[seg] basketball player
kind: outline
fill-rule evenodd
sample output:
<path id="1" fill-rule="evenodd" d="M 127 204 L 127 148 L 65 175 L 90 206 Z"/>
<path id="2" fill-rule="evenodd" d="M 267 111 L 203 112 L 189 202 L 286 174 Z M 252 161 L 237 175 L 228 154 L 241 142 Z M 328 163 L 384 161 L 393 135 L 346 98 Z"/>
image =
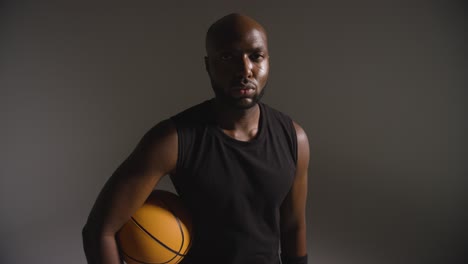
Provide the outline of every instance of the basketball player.
<path id="1" fill-rule="evenodd" d="M 215 94 L 214 98 L 201 103 L 160 123 L 148 131 L 132 153 L 118 168 L 106 184 L 98 197 L 83 230 L 83 240 L 88 263 L 120 263 L 115 234 L 144 202 L 163 175 L 170 175 L 178 194 L 189 209 L 193 217 L 194 237 L 192 247 L 183 263 L 200 264 L 210 263 L 231 264 L 276 264 L 281 262 L 285 264 L 307 264 L 306 227 L 305 216 L 309 154 L 308 139 L 303 129 L 286 115 L 260 102 L 265 89 L 269 73 L 269 57 L 266 32 L 260 24 L 245 15 L 230 14 L 215 22 L 207 31 L 205 65 Z"/>

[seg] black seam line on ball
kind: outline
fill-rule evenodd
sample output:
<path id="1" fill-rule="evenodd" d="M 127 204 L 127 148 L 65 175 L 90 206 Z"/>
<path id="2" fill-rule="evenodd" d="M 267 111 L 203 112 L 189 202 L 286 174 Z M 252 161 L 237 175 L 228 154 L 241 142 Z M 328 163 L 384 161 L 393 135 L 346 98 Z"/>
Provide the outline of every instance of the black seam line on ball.
<path id="1" fill-rule="evenodd" d="M 160 202 L 171 212 L 175 219 L 177 223 L 181 234 L 182 242 L 178 252 L 178 254 L 180 253 L 182 249 L 185 242 L 185 238 L 181 222 L 180 220 L 167 204 L 161 199 L 161 201 Z M 190 245 L 186 248 L 187 250 L 182 254 L 184 257 L 190 247 Z"/>
<path id="2" fill-rule="evenodd" d="M 171 259 L 167 261 L 163 262 L 147 262 L 139 260 L 129 255 L 123 251 L 121 252 L 127 257 L 136 262 L 143 264 L 165 264 L 171 262 L 174 258 Z"/>
<path id="3" fill-rule="evenodd" d="M 180 256 L 185 256 L 185 255 L 172 249 L 168 246 L 166 245 L 154 236 L 144 228 L 141 224 L 136 221 L 134 217 L 131 217 L 132 221 L 143 231 L 154 240 L 160 244 L 162 246 L 173 253 Z"/>
<path id="4" fill-rule="evenodd" d="M 160 202 L 171 212 L 171 214 L 175 217 L 177 224 L 178 222 L 179 230 L 181 231 L 182 235 L 182 241 L 181 246 L 178 252 L 174 254 L 174 256 L 164 263 L 166 263 L 170 262 L 176 258 L 176 257 L 181 256 L 180 252 L 183 246 L 184 242 L 184 240 L 183 231 L 178 218 L 177 217 L 167 204 L 164 203 L 161 198 Z M 133 221 L 146 233 L 152 237 L 152 235 L 144 229 L 142 225 L 140 224 L 132 217 Z M 157 242 L 163 246 L 165 246 L 168 250 L 172 251 L 169 247 L 163 244 L 162 242 L 155 238 Z"/>
<path id="5" fill-rule="evenodd" d="M 168 263 L 174 259 L 174 258 L 171 259 L 167 261 L 163 262 L 146 262 L 135 258 L 126 253 L 120 246 L 120 241 L 119 239 L 118 247 L 121 254 L 119 255 L 124 255 L 128 258 L 132 260 L 141 264 L 164 264 Z"/>

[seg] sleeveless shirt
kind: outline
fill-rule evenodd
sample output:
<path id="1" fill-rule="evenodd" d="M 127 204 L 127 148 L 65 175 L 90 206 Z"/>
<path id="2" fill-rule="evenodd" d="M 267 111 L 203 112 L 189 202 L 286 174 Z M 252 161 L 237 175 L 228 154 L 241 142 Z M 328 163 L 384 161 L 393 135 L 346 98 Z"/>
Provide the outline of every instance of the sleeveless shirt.
<path id="1" fill-rule="evenodd" d="M 273 264 L 280 263 L 278 251 L 280 242 L 279 210 L 282 202 L 291 188 L 295 174 L 297 157 L 297 137 L 292 121 L 288 116 L 263 103 L 259 103 L 260 112 L 259 125 L 255 138 L 250 141 L 239 141 L 225 134 L 216 124 L 212 100 L 207 100 L 172 117 L 178 136 L 178 157 L 176 171 L 171 177 L 174 187 L 192 215 L 193 227 L 193 237 L 191 249 L 182 263 L 199 264 L 212 263 L 235 264 Z"/>

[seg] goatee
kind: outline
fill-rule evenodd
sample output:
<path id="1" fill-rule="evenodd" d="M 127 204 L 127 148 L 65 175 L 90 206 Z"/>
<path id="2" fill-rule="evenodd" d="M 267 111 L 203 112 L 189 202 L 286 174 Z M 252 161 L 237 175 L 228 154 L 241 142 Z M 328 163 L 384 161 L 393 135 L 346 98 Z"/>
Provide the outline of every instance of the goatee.
<path id="1" fill-rule="evenodd" d="M 217 100 L 226 105 L 239 110 L 244 110 L 249 109 L 253 107 L 261 100 L 264 95 L 267 85 L 265 85 L 259 94 L 254 94 L 253 97 L 248 97 L 248 98 L 252 100 L 248 102 L 245 102 L 246 97 L 237 98 L 227 95 L 225 91 L 218 86 L 212 82 L 212 87 L 215 93 Z"/>

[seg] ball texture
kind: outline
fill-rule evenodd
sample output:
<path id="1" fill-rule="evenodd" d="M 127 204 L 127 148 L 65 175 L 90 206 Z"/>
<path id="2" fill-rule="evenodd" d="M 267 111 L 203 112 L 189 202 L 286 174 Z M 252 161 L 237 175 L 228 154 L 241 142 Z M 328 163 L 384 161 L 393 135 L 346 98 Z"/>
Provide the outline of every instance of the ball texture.
<path id="1" fill-rule="evenodd" d="M 187 253 L 190 248 L 192 236 L 192 227 L 190 215 L 178 196 L 170 192 L 161 190 L 154 190 L 140 209 L 138 209 L 128 222 L 121 228 L 117 234 L 117 241 L 122 258 L 129 264 L 152 263 L 176 264 L 180 262 Z"/>

